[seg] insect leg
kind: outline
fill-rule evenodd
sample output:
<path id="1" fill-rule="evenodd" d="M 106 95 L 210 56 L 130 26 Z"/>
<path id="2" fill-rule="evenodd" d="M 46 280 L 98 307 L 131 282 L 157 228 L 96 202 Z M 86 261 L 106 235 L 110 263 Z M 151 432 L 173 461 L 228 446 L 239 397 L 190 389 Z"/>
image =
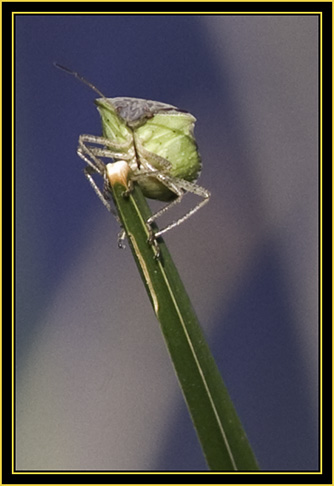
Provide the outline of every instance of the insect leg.
<path id="1" fill-rule="evenodd" d="M 100 200 L 107 209 L 110 212 L 116 216 L 115 212 L 108 201 L 104 193 L 105 191 L 102 192 L 96 183 L 92 176 L 92 174 L 96 173 L 100 175 L 105 179 L 105 172 L 103 167 L 103 171 L 100 170 L 100 167 L 95 167 L 89 159 L 83 153 L 78 151 L 78 155 L 88 164 L 84 170 L 84 174 L 94 191 Z M 104 165 L 101 160 L 99 163 Z"/>
<path id="2" fill-rule="evenodd" d="M 203 198 L 196 206 L 189 210 L 186 214 L 155 233 L 152 237 L 157 238 L 171 229 L 179 225 L 185 221 L 201 208 L 208 202 L 211 195 L 209 191 L 193 182 L 190 182 L 183 179 L 174 178 L 157 172 L 156 175 L 152 174 L 154 176 L 174 193 L 177 197 L 176 199 L 151 216 L 147 221 L 149 225 L 166 212 L 178 203 L 180 203 L 185 193 L 189 192 Z"/>
<path id="3" fill-rule="evenodd" d="M 85 143 L 82 137 L 84 136 L 79 136 L 77 152 L 78 156 L 84 160 L 93 170 L 94 171 L 100 175 L 103 176 L 105 171 L 105 164 L 97 157 L 94 154 L 91 150 Z"/>
<path id="4" fill-rule="evenodd" d="M 90 151 L 96 156 L 98 157 L 102 157 L 109 158 L 117 160 L 122 159 L 120 160 L 130 161 L 133 157 L 133 156 L 130 152 L 126 153 L 117 152 L 112 151 L 108 148 L 101 148 L 90 146 L 89 147 Z"/>
<path id="5" fill-rule="evenodd" d="M 86 162 L 100 170 L 100 174 L 104 172 L 105 168 L 105 164 L 98 157 L 103 157 L 115 159 L 130 160 L 133 156 L 134 152 L 128 144 L 113 144 L 108 140 L 102 137 L 98 137 L 90 135 L 80 135 L 78 142 L 78 147 L 77 151 L 78 155 L 82 154 L 86 154 L 90 160 Z M 98 144 L 102 144 L 105 146 L 102 148 L 88 145 L 92 143 Z"/>
<path id="6" fill-rule="evenodd" d="M 93 143 L 110 149 L 111 152 L 120 151 L 122 154 L 128 151 L 132 143 L 132 139 L 130 138 L 125 142 L 116 142 L 112 140 L 106 139 L 108 138 L 92 135 L 84 134 L 79 136 L 79 146 Z"/>
<path id="7" fill-rule="evenodd" d="M 107 209 L 107 210 L 113 214 L 119 223 L 120 223 L 119 219 L 115 211 L 109 202 L 107 197 L 108 191 L 109 186 L 106 177 L 106 167 L 104 163 L 92 152 L 88 146 L 83 143 L 79 143 L 79 146 L 77 152 L 80 158 L 86 162 L 87 166 L 84 170 L 84 174 L 96 194 L 102 203 Z M 102 192 L 91 175 L 96 173 L 103 177 L 103 181 L 104 187 Z"/>

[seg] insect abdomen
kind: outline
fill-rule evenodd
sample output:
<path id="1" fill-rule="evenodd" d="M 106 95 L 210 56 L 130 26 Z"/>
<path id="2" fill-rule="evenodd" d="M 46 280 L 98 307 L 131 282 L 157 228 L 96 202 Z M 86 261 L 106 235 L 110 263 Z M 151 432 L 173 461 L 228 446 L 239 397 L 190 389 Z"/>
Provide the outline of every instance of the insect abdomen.
<path id="1" fill-rule="evenodd" d="M 193 133 L 194 124 L 196 119 L 190 114 L 181 112 L 174 114 L 158 114 L 136 130 L 136 135 L 145 149 L 154 154 L 156 154 L 170 162 L 171 166 L 169 173 L 170 176 L 181 178 L 190 181 L 196 180 L 199 174 L 201 167 L 200 157 L 197 148 L 196 142 Z M 151 162 L 155 166 L 153 158 Z"/>

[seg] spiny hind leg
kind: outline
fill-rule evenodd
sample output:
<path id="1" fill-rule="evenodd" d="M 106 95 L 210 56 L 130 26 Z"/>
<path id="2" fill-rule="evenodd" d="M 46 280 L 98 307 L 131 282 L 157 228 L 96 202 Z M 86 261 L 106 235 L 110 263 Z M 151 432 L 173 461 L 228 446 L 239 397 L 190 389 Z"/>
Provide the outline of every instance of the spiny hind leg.
<path id="1" fill-rule="evenodd" d="M 165 227 L 154 233 L 151 228 L 151 233 L 150 240 L 155 239 L 175 227 L 181 224 L 189 218 L 205 205 L 209 200 L 211 194 L 209 191 L 193 182 L 190 182 L 183 179 L 174 178 L 162 173 L 151 174 L 155 177 L 169 189 L 169 190 L 175 194 L 176 198 L 154 214 L 147 220 L 148 225 L 150 225 L 174 206 L 182 201 L 183 196 L 187 193 L 191 193 L 202 198 L 203 199 L 185 214 Z"/>

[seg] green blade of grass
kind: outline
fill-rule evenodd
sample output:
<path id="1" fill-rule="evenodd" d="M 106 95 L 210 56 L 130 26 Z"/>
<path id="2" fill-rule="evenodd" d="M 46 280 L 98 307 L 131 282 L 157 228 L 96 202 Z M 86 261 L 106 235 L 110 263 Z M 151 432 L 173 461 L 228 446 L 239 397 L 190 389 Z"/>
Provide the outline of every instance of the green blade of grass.
<path id="1" fill-rule="evenodd" d="M 156 248 L 148 243 L 148 229 L 145 222 L 151 214 L 150 210 L 137 184 L 128 196 L 124 197 L 125 186 L 117 179 L 113 183 L 113 197 L 122 224 L 126 232 L 137 265 L 160 325 L 186 402 L 209 468 L 216 471 L 251 471 L 258 470 L 258 465 L 247 438 L 205 339 L 190 301 L 164 242 L 159 238 L 161 258 L 156 260 Z"/>

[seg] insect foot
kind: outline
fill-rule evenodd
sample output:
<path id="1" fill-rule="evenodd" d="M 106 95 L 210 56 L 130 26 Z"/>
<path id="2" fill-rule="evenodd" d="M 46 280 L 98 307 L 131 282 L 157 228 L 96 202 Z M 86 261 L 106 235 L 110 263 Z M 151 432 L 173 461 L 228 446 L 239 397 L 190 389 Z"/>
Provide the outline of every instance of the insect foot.
<path id="1" fill-rule="evenodd" d="M 124 242 L 125 238 L 126 238 L 126 234 L 125 230 L 121 230 L 123 231 L 119 232 L 117 241 L 118 243 L 118 248 L 123 249 L 127 248 Z"/>
<path id="2" fill-rule="evenodd" d="M 147 225 L 149 233 L 148 239 L 147 241 L 150 246 L 152 246 L 154 253 L 154 259 L 157 260 L 161 260 L 161 253 L 159 245 L 157 239 L 153 230 L 149 223 L 147 223 Z"/>
<path id="3" fill-rule="evenodd" d="M 127 185 L 127 189 L 123 192 L 122 196 L 124 197 L 122 198 L 128 198 L 133 190 L 134 186 L 132 181 L 130 180 L 129 180 Z"/>

